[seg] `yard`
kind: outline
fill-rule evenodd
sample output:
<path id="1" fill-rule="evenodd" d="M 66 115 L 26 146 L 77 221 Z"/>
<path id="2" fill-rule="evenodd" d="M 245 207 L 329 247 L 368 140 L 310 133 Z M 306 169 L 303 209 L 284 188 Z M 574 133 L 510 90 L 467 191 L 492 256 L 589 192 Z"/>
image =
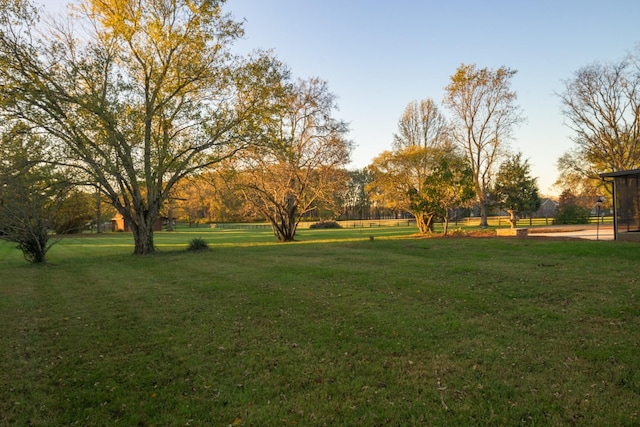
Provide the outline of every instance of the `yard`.
<path id="1" fill-rule="evenodd" d="M 42 267 L 28 265 L 11 245 L 0 241 L 0 425 L 254 426 L 505 425 L 638 425 L 640 421 L 640 292 L 637 244 L 531 238 L 414 238 L 410 226 L 370 229 L 334 230 L 301 230 L 298 243 L 276 244 L 269 230 L 187 230 L 157 235 L 160 255 L 133 257 L 131 236 L 123 233 L 65 239 L 50 252 L 50 264 Z M 183 251 L 191 237 L 205 237 L 213 249 L 199 254 Z"/>

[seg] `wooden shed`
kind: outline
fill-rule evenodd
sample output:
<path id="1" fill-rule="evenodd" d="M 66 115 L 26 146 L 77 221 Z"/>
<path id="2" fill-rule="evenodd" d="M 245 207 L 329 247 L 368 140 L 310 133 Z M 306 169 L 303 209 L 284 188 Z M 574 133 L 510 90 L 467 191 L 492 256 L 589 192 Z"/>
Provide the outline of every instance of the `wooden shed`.
<path id="1" fill-rule="evenodd" d="M 111 227 L 113 232 L 118 232 L 131 231 L 130 227 L 123 216 L 118 212 L 111 220 Z M 159 217 L 154 224 L 153 231 L 162 231 L 163 225 L 166 218 L 164 217 Z"/>

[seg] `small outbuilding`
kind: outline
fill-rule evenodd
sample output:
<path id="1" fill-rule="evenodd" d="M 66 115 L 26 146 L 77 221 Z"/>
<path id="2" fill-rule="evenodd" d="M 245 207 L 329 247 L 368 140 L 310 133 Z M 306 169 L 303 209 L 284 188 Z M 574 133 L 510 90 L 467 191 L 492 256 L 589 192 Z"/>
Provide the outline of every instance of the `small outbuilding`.
<path id="1" fill-rule="evenodd" d="M 624 171 L 599 174 L 603 181 L 612 182 L 613 187 L 614 236 L 616 240 L 627 241 L 640 242 L 640 169 Z"/>
<path id="2" fill-rule="evenodd" d="M 112 219 L 111 217 L 112 232 L 117 232 L 130 231 L 128 224 L 126 224 L 123 215 L 118 212 Z"/>
<path id="3" fill-rule="evenodd" d="M 119 212 L 111 219 L 112 229 L 113 232 L 118 232 L 131 231 L 129 224 L 125 221 L 124 217 Z M 164 222 L 167 220 L 165 217 L 159 217 L 154 224 L 153 231 L 162 231 Z"/>

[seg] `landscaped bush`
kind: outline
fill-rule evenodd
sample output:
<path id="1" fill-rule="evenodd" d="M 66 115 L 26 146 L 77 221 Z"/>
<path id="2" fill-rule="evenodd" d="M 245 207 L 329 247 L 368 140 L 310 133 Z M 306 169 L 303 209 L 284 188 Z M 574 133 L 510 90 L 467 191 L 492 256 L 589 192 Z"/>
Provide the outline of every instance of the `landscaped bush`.
<path id="1" fill-rule="evenodd" d="M 589 224 L 589 216 L 590 214 L 589 209 L 573 204 L 566 204 L 560 207 L 559 207 L 554 218 L 554 224 L 564 224 L 568 225 L 573 224 Z"/>
<path id="2" fill-rule="evenodd" d="M 455 236 L 465 236 L 468 234 L 464 231 L 462 227 L 458 227 L 458 228 L 451 231 L 450 230 L 450 235 Z"/>
<path id="3" fill-rule="evenodd" d="M 200 238 L 193 238 L 189 243 L 189 244 L 187 248 L 188 251 L 201 251 L 208 250 L 209 248 L 208 244 L 204 239 Z"/>
<path id="4" fill-rule="evenodd" d="M 309 228 L 314 229 L 337 229 L 342 228 L 340 224 L 335 221 L 331 220 L 326 220 L 328 221 L 322 221 L 312 224 L 311 224 Z"/>

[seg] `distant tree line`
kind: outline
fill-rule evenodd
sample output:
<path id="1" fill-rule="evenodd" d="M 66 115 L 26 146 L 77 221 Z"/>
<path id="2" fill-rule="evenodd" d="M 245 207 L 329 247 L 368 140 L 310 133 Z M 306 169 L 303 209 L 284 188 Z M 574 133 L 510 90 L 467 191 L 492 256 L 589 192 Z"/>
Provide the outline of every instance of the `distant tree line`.
<path id="1" fill-rule="evenodd" d="M 293 241 L 300 221 L 392 217 L 414 217 L 420 233 L 433 233 L 435 222 L 443 222 L 446 235 L 448 222 L 464 210 L 477 209 L 484 227 L 490 210 L 503 209 L 514 226 L 519 215 L 534 212 L 540 203 L 536 181 L 525 157 L 508 149 L 515 130 L 524 118 L 511 83 L 516 71 L 503 66 L 494 70 L 463 63 L 450 77 L 441 106 L 430 98 L 410 102 L 402 113 L 389 150 L 381 153 L 363 170 L 347 170 L 353 146 L 346 121 L 336 118 L 336 97 L 321 78 L 294 79 L 286 65 L 269 52 L 257 51 L 243 57 L 233 53 L 233 43 L 244 35 L 243 25 L 224 12 L 225 1 L 128 2 L 80 0 L 68 23 L 43 24 L 38 11 L 28 0 L 2 0 L 0 11 L 0 117 L 0 236 L 17 243 L 29 261 L 44 262 L 53 235 L 80 231 L 88 224 L 98 227 L 118 212 L 134 234 L 135 254 L 143 255 L 155 252 L 153 226 L 162 217 L 196 223 L 218 221 L 267 221 L 279 241 Z M 597 173 L 639 168 L 640 70 L 637 51 L 616 63 L 596 63 L 578 70 L 559 95 L 567 122 L 573 131 L 575 148 L 559 159 L 560 186 L 578 193 L 578 198 L 603 191 Z"/>

